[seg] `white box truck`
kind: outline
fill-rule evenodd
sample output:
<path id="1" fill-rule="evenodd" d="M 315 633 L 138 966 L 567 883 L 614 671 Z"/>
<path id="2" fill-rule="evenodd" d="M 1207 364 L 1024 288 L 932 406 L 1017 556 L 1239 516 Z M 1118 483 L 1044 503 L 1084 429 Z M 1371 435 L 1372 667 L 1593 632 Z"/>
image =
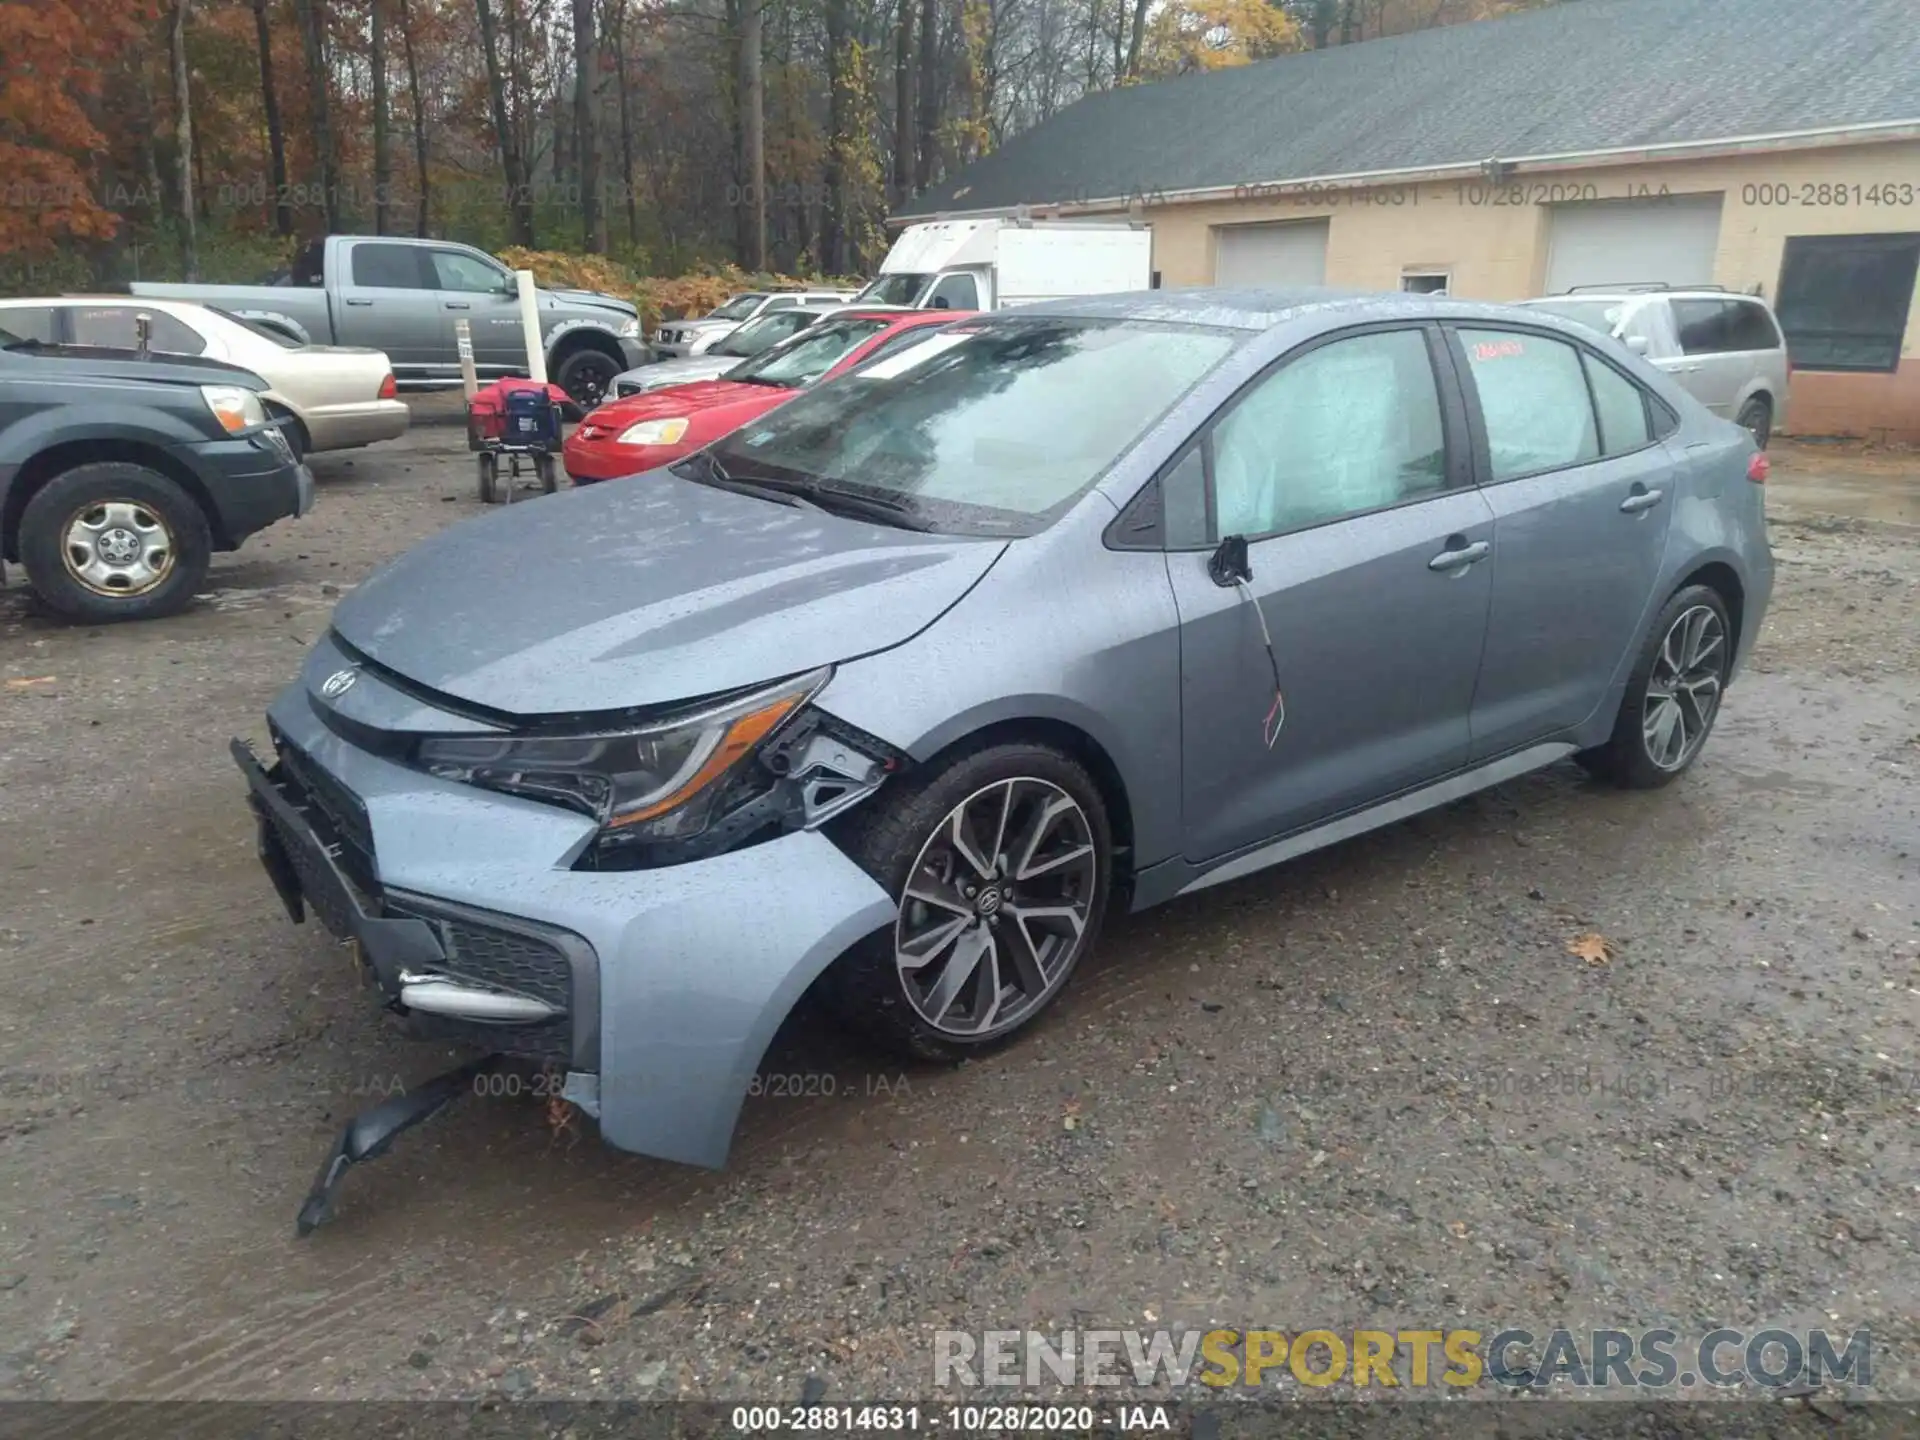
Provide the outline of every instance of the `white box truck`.
<path id="1" fill-rule="evenodd" d="M 856 302 L 962 310 L 990 310 L 1072 296 L 1144 290 L 1152 287 L 1151 231 L 1129 223 L 1057 222 L 989 218 L 968 220 L 939 220 L 906 226 L 881 264 L 879 276 L 858 295 Z"/>

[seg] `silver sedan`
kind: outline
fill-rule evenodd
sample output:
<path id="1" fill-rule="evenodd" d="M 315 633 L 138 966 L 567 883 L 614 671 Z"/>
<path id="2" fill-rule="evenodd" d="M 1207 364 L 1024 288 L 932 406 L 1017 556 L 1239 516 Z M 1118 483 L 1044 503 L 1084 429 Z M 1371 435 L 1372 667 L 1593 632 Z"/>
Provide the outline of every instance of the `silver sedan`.
<path id="1" fill-rule="evenodd" d="M 701 354 L 661 360 L 623 372 L 615 377 L 610 387 L 611 398 L 620 398 L 673 386 L 718 378 L 744 360 L 758 355 L 843 308 L 839 303 L 810 303 L 773 311 L 745 324 Z"/>
<path id="2" fill-rule="evenodd" d="M 151 318 L 150 349 L 157 353 L 194 355 L 225 361 L 256 373 L 268 383 L 260 398 L 268 411 L 286 420 L 283 430 L 296 454 L 357 447 L 401 436 L 410 426 L 410 409 L 399 399 L 389 358 L 378 349 L 306 345 L 211 307 L 191 302 L 109 296 L 71 296 L 0 301 L 0 320 L 13 332 L 48 343 L 121 349 L 135 349 L 137 316 Z"/>

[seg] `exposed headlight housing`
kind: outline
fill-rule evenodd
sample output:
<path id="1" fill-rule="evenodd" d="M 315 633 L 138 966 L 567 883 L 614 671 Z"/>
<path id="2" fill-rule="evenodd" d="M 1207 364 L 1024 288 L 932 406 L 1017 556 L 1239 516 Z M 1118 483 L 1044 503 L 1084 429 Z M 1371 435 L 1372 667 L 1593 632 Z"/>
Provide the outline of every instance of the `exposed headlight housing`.
<path id="1" fill-rule="evenodd" d="M 828 667 L 723 703 L 621 731 L 573 736 L 522 735 L 429 737 L 418 743 L 417 763 L 434 775 L 581 811 L 600 822 L 605 837 L 678 841 L 697 836 L 706 827 L 724 779 L 816 694 L 832 674 Z"/>
<path id="2" fill-rule="evenodd" d="M 677 444 L 685 435 L 690 423 L 686 417 L 675 417 L 667 419 L 643 421 L 629 427 L 618 436 L 616 443 L 639 446 L 656 446 Z"/>
<path id="3" fill-rule="evenodd" d="M 250 389 L 240 386 L 202 385 L 200 391 L 211 412 L 228 433 L 237 433 L 267 424 L 267 417 L 257 394 Z"/>

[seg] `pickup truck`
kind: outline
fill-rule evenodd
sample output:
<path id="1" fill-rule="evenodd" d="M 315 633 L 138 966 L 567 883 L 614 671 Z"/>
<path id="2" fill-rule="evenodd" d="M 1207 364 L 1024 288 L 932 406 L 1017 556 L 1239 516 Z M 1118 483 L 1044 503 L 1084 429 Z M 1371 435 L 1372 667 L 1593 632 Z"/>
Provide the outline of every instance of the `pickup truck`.
<path id="1" fill-rule="evenodd" d="M 483 380 L 529 373 L 515 274 L 485 252 L 452 242 L 396 237 L 332 236 L 307 245 L 283 281 L 256 286 L 133 283 L 134 296 L 202 302 L 280 332 L 298 343 L 371 347 L 386 352 L 400 388 L 417 389 L 458 385 L 461 373 L 455 326 L 463 318 L 469 324 L 476 371 Z M 588 409 L 605 394 L 614 376 L 646 358 L 635 305 L 594 291 L 541 289 L 537 301 L 548 376 Z"/>
<path id="2" fill-rule="evenodd" d="M 315 483 L 258 397 L 266 382 L 247 370 L 215 360 L 149 351 L 49 345 L 0 329 L 0 557 L 24 565 L 31 587 L 49 608 L 71 620 L 89 623 L 158 617 L 187 606 L 208 572 L 211 552 L 235 550 L 248 536 L 284 518 L 301 516 L 312 507 Z"/>

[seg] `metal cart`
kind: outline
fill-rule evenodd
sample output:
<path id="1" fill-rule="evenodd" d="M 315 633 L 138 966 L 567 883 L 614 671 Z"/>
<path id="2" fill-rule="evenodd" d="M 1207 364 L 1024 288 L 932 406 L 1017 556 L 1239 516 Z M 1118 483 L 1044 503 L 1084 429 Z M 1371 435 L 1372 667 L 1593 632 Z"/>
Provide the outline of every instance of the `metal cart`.
<path id="1" fill-rule="evenodd" d="M 553 494 L 558 488 L 558 463 L 556 455 L 562 444 L 562 401 L 557 388 L 527 380 L 508 379 L 480 389 L 468 403 L 468 446 L 477 456 L 479 496 L 483 504 L 511 503 L 524 458 L 544 493 Z M 500 459 L 507 459 L 506 484 L 501 484 Z"/>

